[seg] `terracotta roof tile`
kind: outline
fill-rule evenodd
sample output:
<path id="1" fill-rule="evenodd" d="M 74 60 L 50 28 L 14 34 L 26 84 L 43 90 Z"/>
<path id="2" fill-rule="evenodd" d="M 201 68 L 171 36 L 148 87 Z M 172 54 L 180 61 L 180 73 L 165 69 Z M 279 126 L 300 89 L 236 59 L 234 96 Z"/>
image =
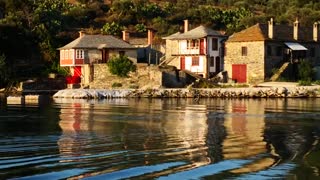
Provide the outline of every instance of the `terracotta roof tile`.
<path id="1" fill-rule="evenodd" d="M 268 25 L 266 24 L 259 24 L 259 23 L 239 32 L 234 34 L 233 35 L 229 37 L 228 42 L 236 42 L 255 41 L 260 41 L 271 40 L 268 35 Z M 274 25 L 274 37 L 272 40 L 281 41 L 296 41 L 293 37 L 293 26 L 285 25 Z M 313 41 L 313 30 L 312 26 L 308 27 L 301 27 L 300 25 L 298 32 L 298 41 L 307 42 Z M 319 34 L 318 37 L 320 37 Z"/>

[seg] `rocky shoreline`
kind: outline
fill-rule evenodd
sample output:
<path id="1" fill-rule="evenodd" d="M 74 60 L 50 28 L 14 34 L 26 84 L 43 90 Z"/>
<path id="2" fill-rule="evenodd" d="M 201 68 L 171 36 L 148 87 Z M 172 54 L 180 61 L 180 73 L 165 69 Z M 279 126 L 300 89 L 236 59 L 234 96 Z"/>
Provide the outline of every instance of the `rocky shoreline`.
<path id="1" fill-rule="evenodd" d="M 170 89 L 161 89 L 163 88 L 155 89 L 67 89 L 61 90 L 54 94 L 52 98 L 63 98 L 86 99 L 93 99 L 116 98 L 290 98 L 313 97 L 320 97 L 320 86 L 302 86 L 300 87 L 261 87 L 239 88 L 218 88 L 204 89 L 192 88 Z"/>

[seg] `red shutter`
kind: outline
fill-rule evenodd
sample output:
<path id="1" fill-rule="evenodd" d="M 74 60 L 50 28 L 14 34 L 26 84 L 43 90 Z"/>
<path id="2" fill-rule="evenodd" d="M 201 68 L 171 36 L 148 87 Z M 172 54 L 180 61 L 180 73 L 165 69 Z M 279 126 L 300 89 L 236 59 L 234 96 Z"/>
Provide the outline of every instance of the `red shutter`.
<path id="1" fill-rule="evenodd" d="M 185 58 L 186 57 L 182 56 L 180 58 L 180 69 L 183 70 L 185 69 Z"/>
<path id="2" fill-rule="evenodd" d="M 201 55 L 205 54 L 204 40 L 205 39 L 200 39 L 200 53 Z"/>

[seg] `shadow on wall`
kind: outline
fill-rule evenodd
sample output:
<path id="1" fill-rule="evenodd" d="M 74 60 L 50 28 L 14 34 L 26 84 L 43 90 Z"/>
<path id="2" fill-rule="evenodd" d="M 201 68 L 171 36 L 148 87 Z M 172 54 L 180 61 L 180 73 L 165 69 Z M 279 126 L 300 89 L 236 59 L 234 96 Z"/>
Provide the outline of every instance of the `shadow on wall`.
<path id="1" fill-rule="evenodd" d="M 156 64 L 156 65 L 159 64 L 160 60 L 160 59 L 163 55 L 163 53 L 153 48 L 150 47 L 152 46 L 149 46 L 145 48 L 139 48 L 137 51 L 137 62 L 139 63 Z"/>
<path id="2" fill-rule="evenodd" d="M 168 88 L 182 88 L 192 83 L 196 80 L 196 78 L 182 71 L 179 71 L 176 67 L 172 66 L 168 66 L 164 67 L 159 67 L 160 71 L 162 71 L 162 86 Z"/>

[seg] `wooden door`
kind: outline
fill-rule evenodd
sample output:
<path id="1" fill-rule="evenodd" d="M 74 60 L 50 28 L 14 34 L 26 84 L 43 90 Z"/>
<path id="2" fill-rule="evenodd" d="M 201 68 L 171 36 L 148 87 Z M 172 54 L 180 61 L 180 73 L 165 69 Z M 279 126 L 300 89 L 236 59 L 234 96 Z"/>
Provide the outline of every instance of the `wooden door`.
<path id="1" fill-rule="evenodd" d="M 232 65 L 232 78 L 234 81 L 235 79 L 237 83 L 245 83 L 247 82 L 246 78 L 247 80 L 247 66 L 244 64 L 235 64 L 237 65 Z"/>
<path id="2" fill-rule="evenodd" d="M 102 63 L 107 63 L 109 59 L 109 50 L 105 49 L 103 49 L 102 52 Z"/>
<path id="3" fill-rule="evenodd" d="M 183 56 L 181 57 L 180 58 L 180 69 L 183 70 L 185 69 L 185 57 Z"/>

